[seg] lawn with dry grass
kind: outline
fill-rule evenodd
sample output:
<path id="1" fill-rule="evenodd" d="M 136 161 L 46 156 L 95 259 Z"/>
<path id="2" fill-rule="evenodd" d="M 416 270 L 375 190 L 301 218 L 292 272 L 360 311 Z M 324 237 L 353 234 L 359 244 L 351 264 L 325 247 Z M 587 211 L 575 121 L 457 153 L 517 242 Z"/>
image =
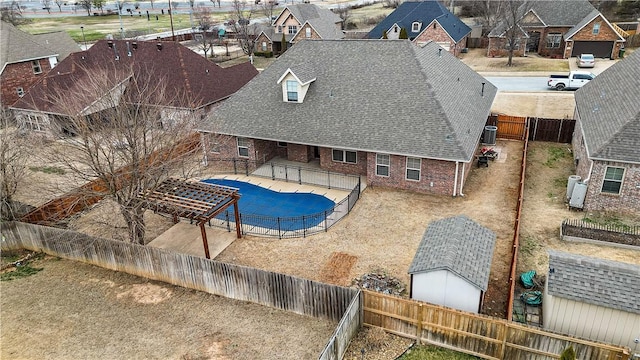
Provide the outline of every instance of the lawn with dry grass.
<path id="1" fill-rule="evenodd" d="M 569 59 L 555 59 L 545 58 L 535 54 L 530 54 L 525 57 L 513 57 L 513 66 L 507 66 L 507 57 L 486 57 L 486 49 L 469 49 L 468 53 L 461 54 L 460 57 L 462 61 L 474 70 L 478 72 L 503 72 L 507 73 L 522 72 L 569 72 Z"/>

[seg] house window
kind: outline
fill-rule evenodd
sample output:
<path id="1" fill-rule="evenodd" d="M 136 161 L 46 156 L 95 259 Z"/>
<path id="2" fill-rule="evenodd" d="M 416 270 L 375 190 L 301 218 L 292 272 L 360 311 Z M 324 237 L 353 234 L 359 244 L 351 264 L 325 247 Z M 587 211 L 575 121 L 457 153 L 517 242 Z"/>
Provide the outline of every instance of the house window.
<path id="1" fill-rule="evenodd" d="M 294 80 L 288 80 L 286 81 L 287 93 L 287 100 L 291 102 L 296 102 L 298 101 L 298 97 L 297 82 Z"/>
<path id="2" fill-rule="evenodd" d="M 305 37 L 307 38 L 311 38 L 311 28 L 307 27 L 305 30 Z"/>
<path id="3" fill-rule="evenodd" d="M 262 42 L 261 47 L 262 45 L 262 51 L 267 51 L 267 42 Z"/>
<path id="4" fill-rule="evenodd" d="M 394 33 L 397 33 L 398 31 L 398 27 L 394 27 Z"/>
<path id="5" fill-rule="evenodd" d="M 291 34 L 295 34 L 297 31 L 297 26 L 295 25 L 289 25 L 288 28 L 288 33 Z"/>
<path id="6" fill-rule="evenodd" d="M 283 142 L 279 141 L 278 143 L 277 141 L 277 146 L 280 147 L 285 147 L 286 149 L 287 145 L 287 142 Z"/>
<path id="7" fill-rule="evenodd" d="M 559 33 L 551 33 L 547 35 L 546 42 L 546 47 L 549 48 L 558 48 L 560 47 L 561 39 L 562 35 Z"/>
<path id="8" fill-rule="evenodd" d="M 33 72 L 34 74 L 38 74 L 42 73 L 42 69 L 40 65 L 39 60 L 33 60 L 32 62 L 32 66 Z"/>
<path id="9" fill-rule="evenodd" d="M 247 138 L 244 138 L 238 137 L 237 140 L 238 155 L 241 157 L 249 157 L 249 142 Z"/>
<path id="10" fill-rule="evenodd" d="M 592 33 L 594 35 L 598 35 L 600 30 L 601 24 L 602 23 L 594 23 Z"/>
<path id="11" fill-rule="evenodd" d="M 606 170 L 601 192 L 605 193 L 616 194 L 620 194 L 621 187 L 624 174 L 624 168 L 614 167 L 607 167 Z"/>
<path id="12" fill-rule="evenodd" d="M 421 27 L 421 23 L 419 22 L 413 22 L 412 25 L 412 32 L 419 32 Z"/>
<path id="13" fill-rule="evenodd" d="M 23 88 L 21 87 L 17 87 L 16 90 L 16 92 L 19 97 L 23 97 L 25 93 Z"/>
<path id="14" fill-rule="evenodd" d="M 337 149 L 333 149 L 332 152 L 332 157 L 333 161 L 337 162 L 341 162 L 355 164 L 357 163 L 357 153 L 354 151 L 350 151 Z"/>
<path id="15" fill-rule="evenodd" d="M 377 176 L 381 176 L 388 177 L 390 172 L 390 155 L 386 154 L 376 154 L 376 174 Z"/>
<path id="16" fill-rule="evenodd" d="M 31 114 L 28 114 L 24 124 L 27 129 L 35 131 L 45 131 L 45 119 L 39 116 Z"/>
<path id="17" fill-rule="evenodd" d="M 278 33 L 282 33 L 282 25 L 278 25 L 277 32 Z"/>
<path id="18" fill-rule="evenodd" d="M 408 157 L 406 161 L 406 178 L 407 180 L 411 180 L 420 181 L 421 165 L 421 159 L 419 158 L 412 158 Z"/>

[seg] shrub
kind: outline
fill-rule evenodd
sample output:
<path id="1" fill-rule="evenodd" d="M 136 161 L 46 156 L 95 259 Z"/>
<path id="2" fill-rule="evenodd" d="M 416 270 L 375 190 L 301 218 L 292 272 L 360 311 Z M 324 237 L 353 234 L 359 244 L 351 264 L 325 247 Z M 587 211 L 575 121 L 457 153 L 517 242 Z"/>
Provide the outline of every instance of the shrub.
<path id="1" fill-rule="evenodd" d="M 263 52 L 254 52 L 254 55 L 257 56 L 261 56 L 266 58 L 270 58 L 273 57 L 273 52 L 271 51 L 267 51 Z"/>
<path id="2" fill-rule="evenodd" d="M 571 345 L 567 348 L 561 353 L 560 360 L 576 360 L 576 356 L 575 351 Z"/>

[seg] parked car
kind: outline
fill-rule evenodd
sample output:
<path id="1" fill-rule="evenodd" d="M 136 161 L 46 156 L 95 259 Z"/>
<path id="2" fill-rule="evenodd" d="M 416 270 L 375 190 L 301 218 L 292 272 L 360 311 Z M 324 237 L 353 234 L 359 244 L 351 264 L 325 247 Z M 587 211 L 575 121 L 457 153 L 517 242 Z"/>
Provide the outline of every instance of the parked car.
<path id="1" fill-rule="evenodd" d="M 572 71 L 567 75 L 550 75 L 547 86 L 551 88 L 557 90 L 564 90 L 577 89 L 583 86 L 595 77 L 595 75 L 587 71 Z"/>
<path id="2" fill-rule="evenodd" d="M 577 66 L 580 68 L 593 68 L 595 65 L 595 59 L 593 54 L 581 54 L 581 55 L 577 57 L 576 62 L 577 60 Z"/>

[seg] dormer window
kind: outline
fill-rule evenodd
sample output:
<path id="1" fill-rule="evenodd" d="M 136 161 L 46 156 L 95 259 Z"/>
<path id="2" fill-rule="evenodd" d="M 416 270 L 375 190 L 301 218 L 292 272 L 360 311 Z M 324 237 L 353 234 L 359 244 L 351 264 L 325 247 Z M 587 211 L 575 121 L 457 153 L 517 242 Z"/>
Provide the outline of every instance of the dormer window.
<path id="1" fill-rule="evenodd" d="M 305 37 L 307 38 L 311 38 L 311 29 L 310 27 L 306 27 L 305 30 Z"/>
<path id="2" fill-rule="evenodd" d="M 315 81 L 314 71 L 307 66 L 307 64 L 300 64 L 292 68 L 288 68 L 278 80 L 277 83 L 281 86 L 282 92 L 282 101 L 294 103 L 302 103 L 304 100 L 311 83 Z"/>
<path id="3" fill-rule="evenodd" d="M 292 102 L 298 102 L 298 85 L 297 81 L 293 80 L 287 80 L 286 82 L 287 94 L 287 101 Z"/>
<path id="4" fill-rule="evenodd" d="M 412 32 L 419 32 L 421 28 L 421 25 L 423 25 L 419 22 L 413 22 L 412 25 Z"/>
<path id="5" fill-rule="evenodd" d="M 296 34 L 297 32 L 297 26 L 295 25 L 289 25 L 288 28 L 288 33 L 291 34 Z"/>

